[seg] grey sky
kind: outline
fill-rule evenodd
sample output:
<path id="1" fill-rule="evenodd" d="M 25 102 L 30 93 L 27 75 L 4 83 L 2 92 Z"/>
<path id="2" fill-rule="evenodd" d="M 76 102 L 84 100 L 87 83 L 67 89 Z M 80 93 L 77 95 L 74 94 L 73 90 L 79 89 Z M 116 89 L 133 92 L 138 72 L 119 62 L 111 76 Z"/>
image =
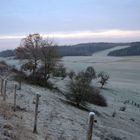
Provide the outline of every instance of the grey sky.
<path id="1" fill-rule="evenodd" d="M 0 0 L 0 45 L 7 41 L 7 46 L 10 40 L 5 37 L 10 36 L 22 36 L 27 35 L 30 33 L 38 32 L 42 34 L 54 34 L 54 36 L 59 33 L 63 34 L 80 33 L 91 32 L 93 33 L 116 30 L 123 31 L 131 31 L 132 33 L 131 37 L 126 36 L 120 38 L 120 41 L 139 40 L 139 32 L 136 37 L 135 31 L 140 31 L 140 0 Z M 76 38 L 59 38 L 55 39 L 62 44 L 76 43 L 84 41 L 84 42 L 93 41 L 119 41 L 118 36 L 110 40 L 106 37 L 102 36 L 98 36 L 98 38 L 94 36 L 93 39 L 88 36 L 87 37 L 80 39 L 80 37 Z M 19 43 L 19 37 L 17 41 Z M 16 42 L 15 40 L 11 42 Z M 4 40 L 3 38 L 4 35 Z"/>

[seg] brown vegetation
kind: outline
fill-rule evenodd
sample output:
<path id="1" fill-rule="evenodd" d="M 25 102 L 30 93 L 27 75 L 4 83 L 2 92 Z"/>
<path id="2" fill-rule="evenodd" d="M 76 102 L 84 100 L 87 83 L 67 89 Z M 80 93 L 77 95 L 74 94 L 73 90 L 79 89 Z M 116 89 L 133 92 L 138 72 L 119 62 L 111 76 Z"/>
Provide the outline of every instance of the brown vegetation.
<path id="1" fill-rule="evenodd" d="M 20 45 L 16 50 L 16 54 L 18 58 L 26 60 L 24 64 L 21 66 L 21 70 L 30 73 L 26 76 L 26 80 L 35 84 L 44 85 L 46 86 L 48 84 L 48 80 L 50 77 L 50 75 L 55 67 L 57 63 L 58 56 L 57 53 L 57 49 L 56 44 L 52 41 L 48 39 L 44 39 L 38 34 L 31 34 L 22 40 Z"/>

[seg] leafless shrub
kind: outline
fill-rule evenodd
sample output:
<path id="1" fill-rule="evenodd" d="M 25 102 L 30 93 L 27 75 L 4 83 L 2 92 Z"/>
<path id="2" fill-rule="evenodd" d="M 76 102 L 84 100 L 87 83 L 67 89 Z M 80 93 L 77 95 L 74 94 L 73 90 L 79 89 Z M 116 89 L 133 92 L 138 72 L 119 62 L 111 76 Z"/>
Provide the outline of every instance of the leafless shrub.
<path id="1" fill-rule="evenodd" d="M 92 86 L 91 87 L 91 82 L 92 78 L 88 76 L 86 72 L 80 72 L 75 76 L 74 80 L 71 80 L 68 85 L 69 92 L 68 93 L 67 95 L 66 93 L 66 98 L 71 101 L 75 103 L 77 106 L 78 108 L 81 105 L 86 105 L 86 101 L 87 102 L 98 105 L 103 106 L 107 106 L 106 100 L 101 94 L 100 96 L 100 91 L 96 88 Z"/>
<path id="2" fill-rule="evenodd" d="M 112 114 L 113 119 L 115 117 L 117 113 L 114 111 Z"/>
<path id="3" fill-rule="evenodd" d="M 101 83 L 101 87 L 102 89 L 104 85 L 107 84 L 107 80 L 108 81 L 110 77 L 108 73 L 104 72 L 100 72 L 98 75 L 100 85 Z"/>
<path id="4" fill-rule="evenodd" d="M 122 107 L 120 107 L 120 111 L 125 111 L 126 109 L 126 107 L 124 106 Z"/>
<path id="5" fill-rule="evenodd" d="M 15 114 L 12 110 L 9 104 L 5 103 L 4 101 L 0 101 L 0 113 L 5 119 L 9 119 L 13 117 Z"/>
<path id="6" fill-rule="evenodd" d="M 53 76 L 56 77 L 62 77 L 63 80 L 67 75 L 66 69 L 63 64 L 60 64 L 56 66 L 53 71 Z"/>
<path id="7" fill-rule="evenodd" d="M 88 66 L 90 67 L 87 67 L 86 72 L 85 70 L 86 77 L 91 78 L 91 80 L 95 78 L 96 78 L 96 74 L 95 70 L 92 66 Z"/>
<path id="8" fill-rule="evenodd" d="M 70 71 L 68 74 L 69 78 L 72 80 L 76 75 L 74 71 Z"/>

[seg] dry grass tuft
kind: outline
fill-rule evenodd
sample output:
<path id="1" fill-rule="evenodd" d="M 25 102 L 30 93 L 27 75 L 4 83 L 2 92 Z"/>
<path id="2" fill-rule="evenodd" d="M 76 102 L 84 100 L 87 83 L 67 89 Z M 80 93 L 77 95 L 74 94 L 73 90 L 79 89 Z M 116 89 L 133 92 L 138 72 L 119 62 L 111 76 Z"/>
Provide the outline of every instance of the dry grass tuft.
<path id="1" fill-rule="evenodd" d="M 36 140 L 37 138 L 37 137 L 31 130 L 25 129 L 25 127 L 23 125 L 21 126 L 22 125 L 18 126 L 16 135 L 16 139 L 14 140 Z"/>
<path id="2" fill-rule="evenodd" d="M 32 131 L 27 129 L 24 125 L 24 124 L 23 120 L 19 117 L 19 114 L 18 116 L 16 111 L 15 113 L 12 109 L 11 105 L 5 102 L 0 99 L 0 115 L 3 116 L 4 119 L 8 121 L 7 122 L 3 124 L 3 131 L 4 129 L 3 136 L 4 136 L 11 139 L 12 140 L 34 140 L 38 139 L 35 137 L 37 137 Z M 12 121 L 13 119 L 13 117 L 15 117 L 14 122 Z M 14 124 L 14 125 L 11 124 L 15 123 Z M 21 114 L 22 116 L 22 113 Z"/>
<path id="3" fill-rule="evenodd" d="M 3 101 L 0 101 L 0 116 L 1 114 L 4 118 L 5 119 L 7 120 L 13 117 L 14 115 L 15 117 L 15 114 L 12 110 L 10 106 L 10 105 Z"/>

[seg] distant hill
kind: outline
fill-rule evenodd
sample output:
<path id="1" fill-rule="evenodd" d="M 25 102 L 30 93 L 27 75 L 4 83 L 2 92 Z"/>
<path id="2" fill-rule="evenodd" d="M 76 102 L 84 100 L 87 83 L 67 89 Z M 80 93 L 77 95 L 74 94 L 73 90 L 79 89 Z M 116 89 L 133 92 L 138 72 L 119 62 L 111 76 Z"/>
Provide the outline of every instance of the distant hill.
<path id="1" fill-rule="evenodd" d="M 86 43 L 74 45 L 60 46 L 58 46 L 58 51 L 61 57 L 62 56 L 89 56 L 98 51 L 99 51 L 112 48 L 116 46 L 119 46 L 128 45 L 128 43 L 106 43 L 102 42 L 100 43 Z M 6 57 L 15 56 L 15 50 L 7 50 L 0 52 L 0 57 Z"/>
<path id="2" fill-rule="evenodd" d="M 4 50 L 6 51 L 1 51 L 0 53 L 0 57 L 8 57 L 15 56 L 15 50 Z"/>
<path id="3" fill-rule="evenodd" d="M 129 44 L 123 43 L 82 43 L 84 44 L 80 44 L 68 46 L 60 46 L 58 50 L 60 55 L 63 56 L 89 56 L 98 51 L 99 51 L 112 48 L 116 46 L 127 45 Z"/>
<path id="4" fill-rule="evenodd" d="M 107 55 L 112 56 L 140 56 L 140 42 L 133 42 L 135 43 L 131 43 L 130 46 L 130 47 L 118 50 L 112 51 Z"/>

